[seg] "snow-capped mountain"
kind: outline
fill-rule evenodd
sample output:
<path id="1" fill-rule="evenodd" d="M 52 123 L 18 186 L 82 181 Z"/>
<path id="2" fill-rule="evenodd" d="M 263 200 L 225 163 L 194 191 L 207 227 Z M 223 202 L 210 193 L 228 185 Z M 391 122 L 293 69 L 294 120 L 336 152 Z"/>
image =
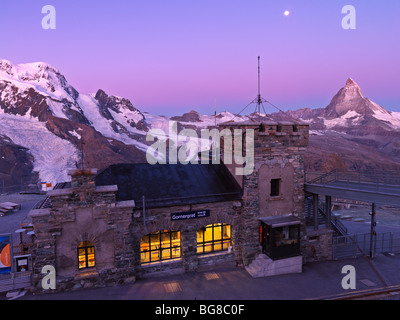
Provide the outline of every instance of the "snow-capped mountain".
<path id="1" fill-rule="evenodd" d="M 109 96 L 101 90 L 94 94 L 81 94 L 69 84 L 65 78 L 57 69 L 43 62 L 14 65 L 9 61 L 0 59 L 0 134 L 19 146 L 28 149 L 33 158 L 33 170 L 39 173 L 39 180 L 53 183 L 68 180 L 67 171 L 72 168 L 79 167 L 83 149 L 85 166 L 92 166 L 100 168 L 112 163 L 131 161 L 139 159 L 143 160 L 143 150 L 147 147 L 143 142 L 148 126 L 142 113 L 134 107 L 129 100 L 114 96 Z"/>
<path id="2" fill-rule="evenodd" d="M 185 128 L 200 129 L 214 126 L 223 122 L 248 120 L 252 115 L 236 115 L 226 111 L 215 115 L 201 115 L 193 110 L 182 115 L 169 118 L 150 114 L 139 110 L 126 98 L 109 95 L 102 90 L 92 94 L 79 93 L 56 68 L 42 62 L 15 65 L 8 60 L 0 60 L 0 178 L 7 183 L 23 182 L 27 183 L 41 181 L 56 183 L 68 180 L 67 170 L 83 166 L 101 169 L 113 163 L 146 161 L 145 151 L 152 142 L 146 142 L 146 134 L 151 129 L 158 128 L 168 133 L 169 119 L 178 122 L 178 130 Z M 346 83 L 332 99 L 327 107 L 315 109 L 305 108 L 299 110 L 260 115 L 262 119 L 289 120 L 296 119 L 310 124 L 310 145 L 306 154 L 306 170 L 328 170 L 336 168 L 343 168 L 359 170 L 384 169 L 400 170 L 400 113 L 388 111 L 364 96 L 360 88 L 355 81 L 349 78 Z"/>
<path id="3" fill-rule="evenodd" d="M 271 117 L 278 120 L 285 120 L 298 119 L 310 124 L 310 144 L 307 155 L 306 168 L 317 170 L 327 170 L 337 168 L 344 168 L 356 170 L 400 170 L 400 112 L 391 112 L 364 96 L 361 89 L 353 79 L 349 78 L 344 87 L 340 89 L 325 108 L 312 109 L 306 108 L 292 111 L 273 113 Z"/>
<path id="4" fill-rule="evenodd" d="M 381 106 L 367 98 L 365 98 L 360 88 L 354 80 L 350 78 L 346 81 L 345 86 L 338 91 L 327 107 L 314 109 L 309 108 L 305 108 L 294 111 L 281 112 L 272 114 L 275 119 L 299 119 L 310 124 L 312 130 L 332 130 L 345 131 L 350 128 L 358 130 L 365 126 L 370 127 L 377 127 L 388 130 L 396 130 L 400 129 L 400 112 L 392 112 L 388 111 Z"/>
<path id="5" fill-rule="evenodd" d="M 8 147 L 12 144 L 19 150 L 23 150 L 32 162 L 33 172 L 38 173 L 40 181 L 55 183 L 68 180 L 67 170 L 83 166 L 101 169 L 113 163 L 146 161 L 145 152 L 151 143 L 146 141 L 146 134 L 150 128 L 159 128 L 168 133 L 168 118 L 144 113 L 135 108 L 129 100 L 121 97 L 107 95 L 102 89 L 90 94 L 79 93 L 66 79 L 59 70 L 44 62 L 20 64 L 16 65 L 9 61 L 0 59 L 0 133 Z M 234 115 L 228 112 L 213 116 L 200 116 L 195 112 L 189 113 L 171 120 L 179 121 L 178 129 L 187 128 L 201 128 L 233 119 Z M 10 165 L 3 164 L 0 168 L 0 175 L 8 181 L 23 180 L 27 183 L 32 182 L 25 172 L 20 176 L 11 178 Z M 197 114 L 195 121 L 190 117 Z"/>

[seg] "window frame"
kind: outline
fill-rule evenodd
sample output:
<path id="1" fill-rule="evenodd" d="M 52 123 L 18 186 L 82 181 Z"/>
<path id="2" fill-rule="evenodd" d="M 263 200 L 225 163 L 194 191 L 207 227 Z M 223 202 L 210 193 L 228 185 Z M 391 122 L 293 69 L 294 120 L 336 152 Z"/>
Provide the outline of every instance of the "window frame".
<path id="1" fill-rule="evenodd" d="M 196 241 L 197 239 L 196 251 L 198 255 L 208 254 L 218 252 L 228 251 L 230 246 L 232 246 L 232 227 L 230 224 L 222 223 L 217 223 L 215 224 L 211 224 L 203 227 L 196 232 Z M 212 229 L 212 240 L 204 241 L 207 229 Z M 230 230 L 230 236 L 224 239 L 223 232 L 223 228 L 229 226 Z M 221 239 L 215 239 L 215 234 L 214 230 L 218 227 L 222 228 L 221 229 Z M 197 232 L 202 232 L 202 237 L 203 241 L 198 242 Z M 211 245 L 211 251 L 205 251 L 207 245 Z M 228 242 L 226 248 L 224 248 L 224 243 Z M 216 246 L 220 246 L 222 249 L 216 249 Z M 199 247 L 203 248 L 199 253 Z"/>
<path id="2" fill-rule="evenodd" d="M 275 178 L 270 180 L 270 197 L 279 197 L 281 194 L 281 179 L 279 178 Z"/>
<path id="3" fill-rule="evenodd" d="M 78 244 L 77 250 L 78 270 L 82 270 L 91 268 L 95 268 L 96 264 L 95 257 L 96 256 L 95 251 L 95 246 L 93 242 L 89 241 L 83 241 Z M 81 257 L 84 256 L 85 258 L 85 266 L 81 267 L 80 264 L 80 257 Z M 89 266 L 89 256 L 93 254 L 93 265 Z M 84 254 L 80 254 L 80 250 L 84 250 Z M 93 249 L 93 253 L 89 252 L 88 248 L 89 249 Z"/>
<path id="4" fill-rule="evenodd" d="M 182 256 L 182 249 L 181 236 L 179 231 L 167 230 L 159 230 L 159 231 L 145 235 L 140 240 L 140 264 L 146 264 L 163 261 L 181 258 Z M 172 237 L 174 233 L 179 234 L 179 245 L 174 244 Z M 167 245 L 163 244 L 161 236 L 167 234 L 169 239 L 169 244 Z M 147 251 L 142 249 L 142 241 L 147 238 L 148 247 Z M 145 253 L 150 255 L 148 261 L 143 261 L 141 255 Z M 179 248 L 179 256 L 174 256 L 172 250 L 178 248 Z M 165 258 L 162 252 L 167 252 L 165 251 L 169 250 L 169 257 Z M 155 251 L 157 254 L 157 259 L 152 260 L 152 255 Z M 154 241 L 155 237 L 158 240 Z"/>

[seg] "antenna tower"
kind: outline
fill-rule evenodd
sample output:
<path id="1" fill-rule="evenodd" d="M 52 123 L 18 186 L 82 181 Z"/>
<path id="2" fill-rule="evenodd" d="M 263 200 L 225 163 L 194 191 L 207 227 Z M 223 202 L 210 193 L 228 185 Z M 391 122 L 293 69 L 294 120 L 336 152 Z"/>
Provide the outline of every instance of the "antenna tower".
<path id="1" fill-rule="evenodd" d="M 238 114 L 239 115 L 249 106 L 252 104 L 256 104 L 256 107 L 254 111 L 253 115 L 250 119 L 254 121 L 257 121 L 253 118 L 257 115 L 255 114 L 258 113 L 258 120 L 261 124 L 261 109 L 263 110 L 266 115 L 266 112 L 264 108 L 263 103 L 269 103 L 268 101 L 264 99 L 261 95 L 260 76 L 260 56 L 258 56 L 258 93 L 256 98 L 249 103 L 246 107 L 241 110 Z"/>
<path id="2" fill-rule="evenodd" d="M 252 101 L 252 103 L 256 103 L 257 106 L 255 112 L 258 112 L 259 118 L 259 122 L 261 122 L 261 106 L 265 114 L 266 114 L 263 104 L 263 102 L 269 102 L 267 101 L 261 97 L 260 84 L 260 56 L 258 56 L 258 93 L 257 98 Z"/>

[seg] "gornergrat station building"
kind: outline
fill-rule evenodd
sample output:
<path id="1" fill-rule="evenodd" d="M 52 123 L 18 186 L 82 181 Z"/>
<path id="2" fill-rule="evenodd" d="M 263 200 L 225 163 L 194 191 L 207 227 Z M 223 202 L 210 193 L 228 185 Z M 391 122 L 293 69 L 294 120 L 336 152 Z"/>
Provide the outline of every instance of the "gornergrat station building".
<path id="1" fill-rule="evenodd" d="M 56 272 L 56 291 L 97 286 L 131 283 L 142 277 L 208 269 L 219 264 L 228 264 L 243 267 L 254 277 L 300 272 L 305 262 L 318 259 L 329 259 L 325 243 L 330 243 L 331 230 L 320 230 L 316 233 L 307 233 L 305 225 L 304 156 L 309 139 L 309 128 L 307 124 L 294 122 L 245 122 L 220 125 L 218 129 L 254 129 L 254 171 L 251 175 L 235 176 L 235 165 L 213 164 L 115 164 L 99 172 L 94 169 L 70 171 L 71 182 L 58 185 L 56 189 L 48 192 L 48 197 L 41 207 L 30 212 L 36 238 L 33 254 L 34 287 L 37 292 L 42 292 L 42 268 L 46 265 L 54 265 Z"/>

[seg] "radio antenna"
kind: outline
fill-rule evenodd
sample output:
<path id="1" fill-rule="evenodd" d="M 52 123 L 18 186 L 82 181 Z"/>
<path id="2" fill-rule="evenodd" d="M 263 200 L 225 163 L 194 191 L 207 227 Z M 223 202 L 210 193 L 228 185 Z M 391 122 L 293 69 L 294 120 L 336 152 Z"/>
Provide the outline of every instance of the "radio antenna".
<path id="1" fill-rule="evenodd" d="M 252 104 L 256 104 L 256 108 L 254 111 L 254 116 L 249 118 L 253 121 L 255 121 L 253 117 L 254 117 L 257 112 L 259 116 L 258 119 L 261 124 L 261 108 L 266 115 L 266 112 L 263 105 L 264 102 L 272 105 L 271 103 L 264 99 L 261 95 L 261 87 L 260 83 L 261 75 L 260 60 L 260 56 L 258 56 L 258 93 L 256 98 L 254 99 L 245 107 L 229 121 L 232 121 L 244 111 L 248 106 Z"/>
<path id="2" fill-rule="evenodd" d="M 261 107 L 262 103 L 260 89 L 260 56 L 258 56 L 258 90 L 257 103 L 259 116 L 259 120 L 261 123 Z"/>

